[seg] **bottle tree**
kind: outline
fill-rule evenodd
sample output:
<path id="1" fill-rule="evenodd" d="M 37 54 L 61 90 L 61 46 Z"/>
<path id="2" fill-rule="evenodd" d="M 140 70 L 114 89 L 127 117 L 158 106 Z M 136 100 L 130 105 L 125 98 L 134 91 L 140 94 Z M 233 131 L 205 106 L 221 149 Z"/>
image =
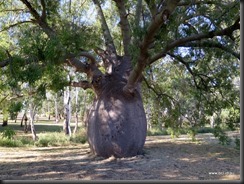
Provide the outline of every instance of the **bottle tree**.
<path id="1" fill-rule="evenodd" d="M 66 65 L 75 68 L 77 72 L 86 74 L 87 80 L 74 81 L 70 80 L 69 85 L 86 89 L 90 88 L 95 92 L 95 97 L 87 119 L 88 129 L 88 142 L 93 153 L 100 156 L 107 157 L 113 155 L 117 157 L 129 157 L 141 153 L 145 142 L 147 126 L 147 121 L 142 101 L 141 88 L 143 72 L 150 66 L 158 62 L 163 62 L 169 56 L 178 60 L 185 67 L 185 71 L 191 76 L 189 82 L 198 89 L 208 89 L 222 83 L 213 75 L 207 76 L 213 72 L 218 72 L 210 68 L 211 72 L 201 73 L 197 71 L 208 71 L 206 65 L 199 64 L 209 52 L 215 51 L 222 54 L 215 54 L 213 60 L 208 56 L 209 62 L 220 66 L 222 57 L 230 57 L 228 64 L 232 65 L 233 61 L 240 60 L 239 47 L 240 24 L 239 1 L 171 0 L 120 0 L 106 1 L 94 0 L 85 2 L 77 0 L 69 1 L 50 1 L 42 0 L 38 1 L 18 0 L 1 3 L 1 9 L 5 16 L 1 25 L 1 31 L 8 31 L 15 41 L 14 48 L 20 51 L 6 49 L 22 58 L 22 68 L 31 63 L 35 62 L 38 66 L 48 70 L 43 75 L 50 84 L 58 78 L 49 76 L 58 76 L 58 70 L 64 70 Z M 7 68 L 15 64 L 10 57 L 4 57 L 0 63 L 1 68 Z M 9 16 L 15 16 L 18 22 L 9 23 Z M 94 20 L 89 18 L 96 14 Z M 162 63 L 161 70 L 165 69 Z M 18 29 L 18 33 L 13 31 Z"/>

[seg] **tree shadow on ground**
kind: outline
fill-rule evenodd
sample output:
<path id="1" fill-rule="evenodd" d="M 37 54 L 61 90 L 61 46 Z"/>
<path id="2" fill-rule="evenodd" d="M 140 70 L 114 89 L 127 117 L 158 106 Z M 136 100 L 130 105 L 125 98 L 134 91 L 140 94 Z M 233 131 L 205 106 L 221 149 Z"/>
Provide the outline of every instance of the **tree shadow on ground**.
<path id="1" fill-rule="evenodd" d="M 112 157 L 106 159 L 91 155 L 88 145 L 84 145 L 80 147 L 44 148 L 34 148 L 27 150 L 19 150 L 17 154 L 14 149 L 10 149 L 0 157 L 0 175 L 2 180 L 225 180 L 240 180 L 240 152 L 232 148 L 227 148 L 220 145 L 186 142 L 179 141 L 159 142 L 155 142 L 147 142 L 145 146 L 145 154 L 127 158 L 121 158 L 117 159 Z"/>

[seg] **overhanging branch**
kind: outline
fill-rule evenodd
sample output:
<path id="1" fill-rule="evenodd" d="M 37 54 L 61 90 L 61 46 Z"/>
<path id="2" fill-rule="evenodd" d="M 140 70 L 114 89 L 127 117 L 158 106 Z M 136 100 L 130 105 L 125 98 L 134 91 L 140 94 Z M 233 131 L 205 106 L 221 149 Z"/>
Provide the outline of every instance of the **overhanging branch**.
<path id="1" fill-rule="evenodd" d="M 207 76 L 208 75 L 193 72 L 193 71 L 190 67 L 189 63 L 184 61 L 181 57 L 168 52 L 167 54 L 173 58 L 174 58 L 179 62 L 183 64 L 191 75 L 192 75 L 193 79 L 193 81 L 197 89 L 200 89 L 206 91 L 209 89 L 208 83 L 207 81 L 209 80 L 210 81 L 212 80 L 211 77 Z M 197 80 L 197 76 L 200 80 L 200 82 L 198 85 L 196 78 Z M 207 80 L 205 80 L 206 78 Z"/>
<path id="2" fill-rule="evenodd" d="M 191 42 L 205 39 L 212 38 L 216 36 L 231 36 L 234 31 L 240 29 L 240 17 L 238 17 L 238 18 L 233 25 L 222 30 L 215 31 L 211 31 L 206 33 L 202 33 L 193 35 L 183 38 L 176 40 L 166 46 L 163 50 L 163 51 L 153 56 L 148 62 L 149 65 L 161 58 L 166 56 L 167 52 L 172 49 L 180 46 L 184 46 L 187 43 Z"/>
<path id="3" fill-rule="evenodd" d="M 127 93 L 133 93 L 134 90 L 138 81 L 141 76 L 141 74 L 147 64 L 147 59 L 148 61 L 149 55 L 148 50 L 150 45 L 154 42 L 154 37 L 157 32 L 162 25 L 167 21 L 169 17 L 175 9 L 180 0 L 166 0 L 165 5 L 161 12 L 154 16 L 153 20 L 152 21 L 148 28 L 146 33 L 141 44 L 140 45 L 140 51 L 139 56 L 137 60 L 137 63 L 130 75 L 127 83 L 123 90 Z"/>
<path id="4" fill-rule="evenodd" d="M 36 22 L 43 30 L 47 35 L 51 37 L 55 36 L 55 33 L 53 29 L 49 26 L 44 18 L 45 18 L 45 16 L 43 13 L 41 17 L 38 13 L 28 0 L 21 0 L 22 3 L 26 5 L 26 6 L 29 10 L 31 14 L 35 19 L 34 18 L 33 22 Z M 43 12 L 46 7 L 45 6 L 44 4 L 46 3 L 43 4 L 43 1 L 42 0 Z"/>
<path id="5" fill-rule="evenodd" d="M 22 24 L 29 23 L 33 23 L 33 21 L 20 21 L 22 22 L 18 22 L 14 24 L 12 24 L 6 27 L 1 30 L 0 31 L 1 32 L 8 30 L 11 28 L 18 26 Z"/>
<path id="6" fill-rule="evenodd" d="M 41 19 L 44 21 L 46 21 L 46 5 L 45 0 L 41 0 L 41 4 L 43 9 L 42 12 Z"/>
<path id="7" fill-rule="evenodd" d="M 92 88 L 92 84 L 87 81 L 81 81 L 77 82 L 72 82 L 71 81 L 70 86 L 75 87 L 80 87 L 86 90 L 86 89 L 91 88 Z"/>
<path id="8" fill-rule="evenodd" d="M 193 42 L 187 43 L 183 45 L 180 46 L 183 47 L 198 47 L 205 48 L 203 47 L 213 48 L 217 48 L 229 53 L 240 60 L 240 54 L 235 52 L 229 48 L 224 46 L 224 45 L 221 44 L 216 42 L 206 41 L 204 42 Z"/>
<path id="9" fill-rule="evenodd" d="M 69 54 L 64 58 L 67 58 L 65 62 L 67 64 L 75 68 L 77 72 L 85 73 L 90 77 L 94 76 L 95 75 L 100 75 L 102 76 L 103 74 L 98 68 L 96 64 L 96 60 L 94 56 L 91 54 L 87 52 L 81 52 L 77 55 Z M 90 60 L 92 62 L 88 63 L 83 63 L 76 57 L 84 57 Z"/>

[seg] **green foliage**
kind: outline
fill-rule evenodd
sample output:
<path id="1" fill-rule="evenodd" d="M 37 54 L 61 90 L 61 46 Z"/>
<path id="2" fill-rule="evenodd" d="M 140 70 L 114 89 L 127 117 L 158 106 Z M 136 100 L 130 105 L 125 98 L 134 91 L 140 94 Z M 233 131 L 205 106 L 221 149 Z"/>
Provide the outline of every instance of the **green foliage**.
<path id="1" fill-rule="evenodd" d="M 197 133 L 213 133 L 214 132 L 214 128 L 208 127 L 200 127 L 197 131 Z"/>
<path id="2" fill-rule="evenodd" d="M 235 130 L 240 128 L 240 111 L 239 107 L 238 109 L 231 108 L 228 113 L 228 115 L 226 119 L 226 123 L 229 129 L 231 130 Z"/>
<path id="3" fill-rule="evenodd" d="M 0 139 L 0 146 L 3 147 L 19 147 L 23 146 L 21 142 L 17 140 L 5 138 L 1 138 L 3 139 Z"/>
<path id="4" fill-rule="evenodd" d="M 235 148 L 238 150 L 240 150 L 240 138 L 238 137 L 236 137 L 234 141 L 235 141 Z"/>
<path id="5" fill-rule="evenodd" d="M 144 75 L 148 82 L 150 87 L 143 83 L 142 89 L 148 120 L 151 125 L 166 128 L 163 130 L 159 129 L 150 130 L 149 134 L 165 134 L 164 130 L 167 129 L 167 133 L 176 138 L 184 130 L 194 139 L 196 132 L 212 132 L 225 144 L 229 143 L 224 133 L 224 129 L 235 130 L 240 129 L 240 87 L 233 82 L 240 78 L 240 61 L 236 56 L 240 51 L 240 31 L 238 30 L 227 36 L 220 36 L 187 43 L 172 49 L 164 57 L 145 69 Z M 46 23 L 57 35 L 51 36 L 34 21 L 16 26 L 9 26 L 17 22 L 30 19 L 28 11 L 8 11 L 10 10 L 26 8 L 23 3 L 13 0 L 0 2 L 0 62 L 6 59 L 11 59 L 10 65 L 1 70 L 0 91 L 0 100 L 8 96 L 5 100 L 1 101 L 0 108 L 4 115 L 4 119 L 13 118 L 20 109 L 20 104 L 8 100 L 14 97 L 24 94 L 28 103 L 29 94 L 36 93 L 31 100 L 40 105 L 48 89 L 57 92 L 62 91 L 69 82 L 67 78 L 68 73 L 63 65 L 66 54 L 78 54 L 81 49 L 90 51 L 97 47 L 104 48 L 102 30 L 97 18 L 89 18 L 97 16 L 89 11 L 93 10 L 92 1 L 46 1 Z M 239 1 L 215 1 L 206 4 L 204 0 L 200 5 L 190 4 L 186 6 L 178 6 L 167 22 L 161 26 L 154 38 L 154 43 L 150 45 L 149 58 L 153 57 L 164 50 L 167 45 L 179 39 L 185 40 L 189 36 L 208 33 L 214 31 L 222 30 L 234 23 L 240 14 Z M 139 46 L 144 36 L 148 34 L 148 27 L 153 19 L 147 3 L 143 1 L 139 25 L 135 25 L 136 1 L 125 1 L 128 20 L 131 26 L 131 37 L 134 43 L 129 46 L 133 64 L 135 66 L 140 50 Z M 122 34 L 120 30 L 119 15 L 114 2 L 101 1 L 106 19 L 119 55 L 123 55 Z M 42 6 L 40 1 L 35 0 L 30 2 L 33 7 L 38 13 L 42 12 Z M 201 128 L 209 126 L 211 118 L 217 115 L 220 120 L 215 119 L 215 129 Z M 49 144 L 48 140 L 43 139 L 41 145 Z M 157 4 L 162 1 L 149 1 Z M 91 90 L 87 90 L 91 98 Z M 10 53 L 11 57 L 7 54 L 6 50 Z"/>
<path id="6" fill-rule="evenodd" d="M 87 142 L 87 137 L 86 130 L 83 128 L 79 128 L 75 134 L 74 136 L 74 134 L 70 137 L 70 141 L 76 143 L 81 143 L 83 144 Z"/>
<path id="7" fill-rule="evenodd" d="M 193 127 L 189 129 L 187 133 L 188 135 L 192 140 L 192 141 L 196 141 L 196 138 L 195 137 L 197 133 L 197 129 Z"/>
<path id="8" fill-rule="evenodd" d="M 8 127 L 6 127 L 2 133 L 2 138 L 6 138 L 7 139 L 12 140 L 16 134 L 14 130 Z"/>
<path id="9" fill-rule="evenodd" d="M 86 130 L 83 128 L 79 128 L 75 135 L 73 135 L 70 137 L 66 136 L 63 132 L 55 132 L 41 133 L 38 135 L 38 139 L 34 144 L 34 145 L 39 147 L 56 146 L 62 146 L 69 145 L 73 143 L 82 143 L 82 144 L 86 143 L 87 139 L 86 134 Z"/>
<path id="10" fill-rule="evenodd" d="M 168 134 L 172 137 L 170 138 L 178 138 L 180 135 L 180 130 L 177 128 L 173 128 L 169 127 L 167 130 Z"/>
<path id="11" fill-rule="evenodd" d="M 60 146 L 69 145 L 69 137 L 65 136 L 62 132 L 54 132 L 52 133 L 41 133 L 38 135 L 38 139 L 35 143 L 35 146 L 41 147 L 54 146 Z"/>
<path id="12" fill-rule="evenodd" d="M 18 140 L 17 138 L 15 139 L 11 139 L 4 137 L 0 139 L 0 146 L 5 147 L 19 147 L 28 146 L 32 146 L 34 145 L 34 141 L 30 138 L 26 137 L 18 137 Z"/>
<path id="13" fill-rule="evenodd" d="M 24 146 L 30 146 L 34 145 L 34 143 L 33 139 L 29 137 L 26 137 L 22 136 L 24 137 L 19 137 L 18 140 L 19 141 L 21 142 L 20 147 L 21 145 Z"/>
<path id="14" fill-rule="evenodd" d="M 218 124 L 215 128 L 214 126 L 214 133 L 213 131 L 214 136 L 218 138 L 220 144 L 225 145 L 229 145 L 231 143 L 231 139 L 226 135 L 225 131 L 223 131 L 223 130 Z"/>
<path id="15" fill-rule="evenodd" d="M 155 127 L 157 128 L 154 128 L 147 130 L 147 136 L 151 136 L 164 135 L 168 135 L 168 131 L 165 129 L 159 128 Z"/>
<path id="16" fill-rule="evenodd" d="M 15 119 L 18 113 L 19 112 L 20 112 L 23 106 L 22 102 L 18 101 L 12 101 L 9 106 L 8 111 L 10 115 L 10 117 L 12 120 Z"/>

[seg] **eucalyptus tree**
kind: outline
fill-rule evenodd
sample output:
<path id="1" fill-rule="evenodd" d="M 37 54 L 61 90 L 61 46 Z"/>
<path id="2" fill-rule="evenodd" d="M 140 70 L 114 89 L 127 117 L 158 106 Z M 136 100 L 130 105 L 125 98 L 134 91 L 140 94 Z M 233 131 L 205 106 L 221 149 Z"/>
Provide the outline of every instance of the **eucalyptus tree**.
<path id="1" fill-rule="evenodd" d="M 212 0 L 123 0 L 104 1 L 96 0 L 82 2 L 78 0 L 68 1 L 58 1 L 36 0 L 32 1 L 24 0 L 14 0 L 1 2 L 1 12 L 6 16 L 2 18 L 1 27 L 2 31 L 8 31 L 17 45 L 13 46 L 18 52 L 8 48 L 13 58 L 18 55 L 22 62 L 11 62 L 11 58 L 7 56 L 0 61 L 1 68 L 19 64 L 20 68 L 24 68 L 34 64 L 44 71 L 42 77 L 46 79 L 47 86 L 59 83 L 65 78 L 62 74 L 65 65 L 76 68 L 76 72 L 86 73 L 87 80 L 73 81 L 64 80 L 63 85 L 68 84 L 85 89 L 91 88 L 96 95 L 88 116 L 88 142 L 93 153 L 105 157 L 113 156 L 118 157 L 127 157 L 141 153 L 145 142 L 147 123 L 141 95 L 141 86 L 144 71 L 155 64 L 161 62 L 160 70 L 164 69 L 163 61 L 168 57 L 181 63 L 189 77 L 187 81 L 194 88 L 207 91 L 213 89 L 217 86 L 222 85 L 222 76 L 215 75 L 221 68 L 223 58 L 229 67 L 238 68 L 240 56 L 239 51 L 240 20 L 239 9 L 239 1 L 227 0 L 222 1 Z M 88 13 L 91 18 L 95 13 L 96 18 L 89 20 Z M 9 24 L 10 20 L 17 21 Z M 96 13 L 93 8 L 88 7 L 95 7 Z"/>

